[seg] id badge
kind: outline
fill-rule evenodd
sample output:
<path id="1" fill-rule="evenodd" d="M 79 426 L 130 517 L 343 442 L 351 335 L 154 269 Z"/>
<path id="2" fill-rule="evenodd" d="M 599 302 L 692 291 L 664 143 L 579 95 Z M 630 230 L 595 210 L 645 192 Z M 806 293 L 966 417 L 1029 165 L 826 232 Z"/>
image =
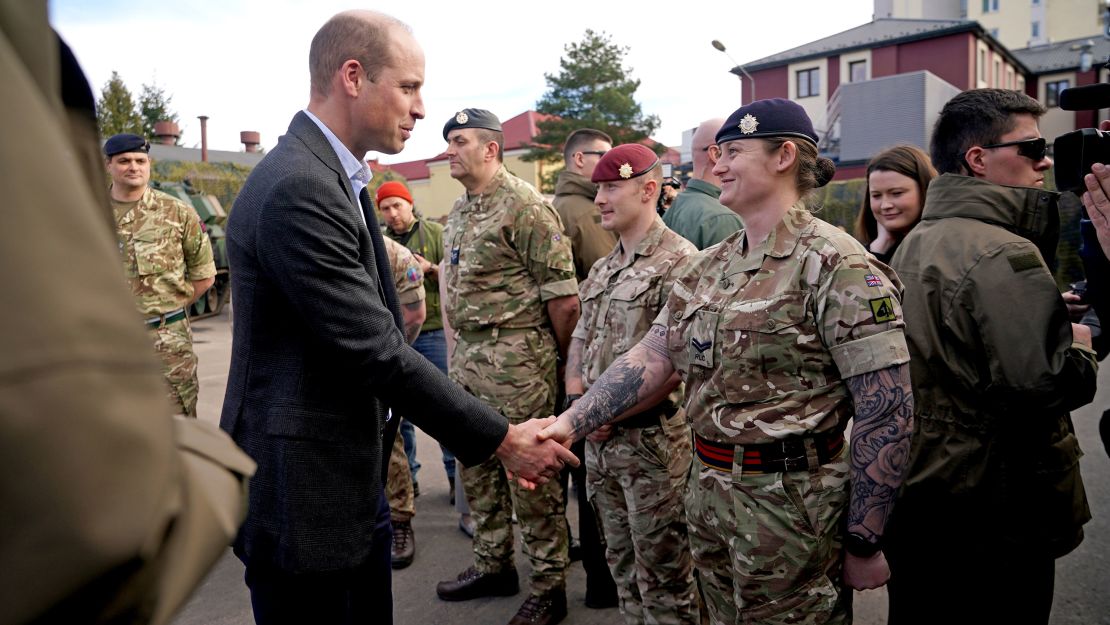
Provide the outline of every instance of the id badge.
<path id="1" fill-rule="evenodd" d="M 687 345 L 689 362 L 693 365 L 709 368 L 714 366 L 713 358 L 715 338 L 719 315 L 717 311 L 699 310 L 690 324 L 688 332 L 689 340 Z"/>

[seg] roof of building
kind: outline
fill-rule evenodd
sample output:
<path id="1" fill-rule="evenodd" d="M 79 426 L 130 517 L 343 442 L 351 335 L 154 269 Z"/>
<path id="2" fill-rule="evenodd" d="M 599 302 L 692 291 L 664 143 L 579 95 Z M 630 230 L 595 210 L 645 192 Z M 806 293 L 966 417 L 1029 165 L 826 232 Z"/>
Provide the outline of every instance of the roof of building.
<path id="1" fill-rule="evenodd" d="M 201 162 L 201 150 L 197 148 L 192 148 L 181 146 L 175 146 L 153 143 L 150 152 L 151 158 L 156 160 L 190 162 Z M 208 162 L 216 163 L 225 162 L 247 166 L 252 168 L 260 162 L 265 155 L 260 152 L 238 152 L 209 149 L 208 154 Z"/>
<path id="2" fill-rule="evenodd" d="M 750 72 L 771 68 L 811 58 L 819 58 L 860 49 L 867 49 L 931 38 L 964 32 L 976 32 L 983 38 L 993 43 L 995 48 L 1008 56 L 1012 57 L 1004 47 L 987 34 L 977 22 L 972 20 L 949 20 L 881 18 L 845 31 L 775 54 L 746 63 L 742 66 Z"/>
<path id="3" fill-rule="evenodd" d="M 389 164 L 385 164 L 379 163 L 376 159 L 368 162 L 370 168 L 373 173 L 392 171 L 402 176 L 407 180 L 420 180 L 430 178 L 430 172 L 426 160 L 409 161 L 405 162 Z"/>
<path id="4" fill-rule="evenodd" d="M 1055 42 L 1019 49 L 1012 50 L 1013 55 L 1019 59 L 1032 73 L 1039 74 L 1053 71 L 1070 70 L 1077 69 L 1080 65 L 1081 47 L 1089 41 L 1092 45 L 1091 50 L 1093 57 L 1093 61 L 1096 66 L 1105 63 L 1110 55 L 1110 40 L 1102 37 L 1083 37 L 1077 39 Z"/>

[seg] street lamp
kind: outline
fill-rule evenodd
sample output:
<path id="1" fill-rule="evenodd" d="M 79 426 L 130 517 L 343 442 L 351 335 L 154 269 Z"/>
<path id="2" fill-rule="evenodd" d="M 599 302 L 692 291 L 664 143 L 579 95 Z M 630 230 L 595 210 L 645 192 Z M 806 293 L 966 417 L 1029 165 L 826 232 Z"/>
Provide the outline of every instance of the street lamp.
<path id="1" fill-rule="evenodd" d="M 755 81 L 745 68 L 729 55 L 724 44 L 718 40 L 714 39 L 711 44 L 715 49 L 725 54 L 734 65 L 730 72 L 735 74 L 741 81 L 741 100 L 740 104 L 743 105 L 743 77 L 747 78 L 751 85 L 752 102 L 756 99 L 755 92 Z"/>
<path id="2" fill-rule="evenodd" d="M 1093 64 L 1093 54 L 1092 50 L 1094 46 L 1093 40 L 1088 39 L 1087 41 L 1081 44 L 1071 45 L 1070 50 L 1075 51 L 1080 51 L 1079 60 L 1080 58 L 1080 64 L 1079 71 L 1086 72 L 1092 68 Z"/>

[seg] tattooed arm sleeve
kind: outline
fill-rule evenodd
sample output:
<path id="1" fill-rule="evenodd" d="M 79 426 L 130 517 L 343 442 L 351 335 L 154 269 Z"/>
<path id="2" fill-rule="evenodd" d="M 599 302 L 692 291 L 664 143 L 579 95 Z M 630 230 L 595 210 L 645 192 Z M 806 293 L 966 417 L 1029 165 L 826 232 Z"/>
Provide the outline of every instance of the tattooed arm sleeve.
<path id="1" fill-rule="evenodd" d="M 908 363 L 846 378 L 854 402 L 855 414 L 851 435 L 851 494 L 849 508 L 848 531 L 867 537 L 881 537 L 907 466 L 913 422 L 913 400 Z"/>
<path id="2" fill-rule="evenodd" d="M 570 419 L 574 439 L 579 439 L 601 426 L 611 422 L 645 399 L 653 396 L 671 377 L 674 370 L 666 348 L 666 329 L 660 325 L 654 325 L 639 343 L 613 363 L 582 398 L 578 401 L 561 417 Z"/>

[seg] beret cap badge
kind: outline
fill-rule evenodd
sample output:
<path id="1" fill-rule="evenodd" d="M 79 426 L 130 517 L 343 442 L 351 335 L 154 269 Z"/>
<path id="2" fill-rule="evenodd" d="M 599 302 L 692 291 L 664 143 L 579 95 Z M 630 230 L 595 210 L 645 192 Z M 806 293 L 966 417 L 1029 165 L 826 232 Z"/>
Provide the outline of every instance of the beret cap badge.
<path id="1" fill-rule="evenodd" d="M 622 178 L 627 179 L 631 177 L 633 173 L 633 169 L 630 163 L 625 163 L 620 166 L 619 170 L 619 174 Z"/>
<path id="2" fill-rule="evenodd" d="M 750 114 L 747 114 L 741 119 L 738 127 L 743 134 L 751 134 L 756 131 L 759 123 L 756 117 Z"/>
<path id="3" fill-rule="evenodd" d="M 459 111 L 455 117 L 455 121 L 459 124 L 465 124 L 469 121 L 469 117 L 466 112 Z"/>

